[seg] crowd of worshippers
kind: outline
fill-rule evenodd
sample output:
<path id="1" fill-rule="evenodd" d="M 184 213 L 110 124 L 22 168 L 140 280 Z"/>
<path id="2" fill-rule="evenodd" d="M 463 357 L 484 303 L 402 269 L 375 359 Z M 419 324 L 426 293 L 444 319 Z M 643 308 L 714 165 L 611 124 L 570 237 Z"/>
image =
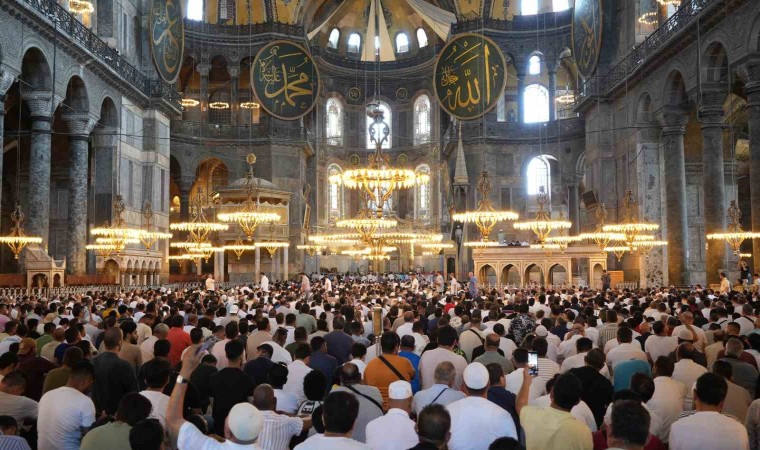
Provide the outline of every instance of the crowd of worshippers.
<path id="1" fill-rule="evenodd" d="M 330 276 L 251 285 L 216 292 L 205 287 L 87 294 L 46 299 L 27 296 L 0 300 L 0 449 L 111 449 L 116 450 L 201 449 L 332 450 L 355 449 L 545 450 L 602 449 L 760 449 L 760 300 L 757 291 L 719 293 L 701 289 L 575 290 L 483 289 L 471 273 L 466 284 L 444 284 L 439 274 L 429 277 L 376 277 L 371 280 Z"/>

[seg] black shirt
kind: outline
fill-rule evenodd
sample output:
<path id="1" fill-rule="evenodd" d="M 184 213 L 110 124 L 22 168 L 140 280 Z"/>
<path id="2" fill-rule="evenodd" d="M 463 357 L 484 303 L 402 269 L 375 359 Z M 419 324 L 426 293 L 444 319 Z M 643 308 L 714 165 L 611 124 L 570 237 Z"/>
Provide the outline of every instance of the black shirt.
<path id="1" fill-rule="evenodd" d="M 502 387 L 498 386 L 493 386 L 488 388 L 487 395 L 487 399 L 500 407 L 509 413 L 514 421 L 516 429 L 519 433 L 521 429 L 520 426 L 519 415 L 516 409 L 516 395 Z"/>
<path id="2" fill-rule="evenodd" d="M 93 401 L 95 405 L 97 416 L 105 410 L 108 415 L 114 415 L 118 409 L 118 405 L 121 399 L 125 394 L 138 391 L 138 385 L 134 369 L 131 364 L 124 360 L 120 359 L 116 353 L 109 352 L 105 352 L 95 357 L 92 361 L 95 373 L 95 381 L 93 387 Z"/>
<path id="3" fill-rule="evenodd" d="M 212 411 L 212 415 L 214 422 L 214 433 L 220 436 L 224 436 L 225 419 L 234 405 L 248 401 L 248 397 L 252 396 L 255 385 L 254 379 L 240 369 L 227 367 L 221 370 L 210 378 L 211 391 L 214 399 Z"/>
<path id="4" fill-rule="evenodd" d="M 602 424 L 607 407 L 611 401 L 614 390 L 612 385 L 609 380 L 592 367 L 588 366 L 572 369 L 568 372 L 578 377 L 581 381 L 583 387 L 581 399 L 590 407 L 598 427 Z"/>
<path id="5" fill-rule="evenodd" d="M 257 385 L 267 383 L 267 377 L 269 370 L 275 363 L 269 358 L 262 356 L 260 356 L 255 359 L 247 362 L 243 369 L 245 373 L 246 373 L 252 377 Z"/>
<path id="6" fill-rule="evenodd" d="M 201 410 L 205 412 L 210 404 L 210 397 L 212 396 L 210 378 L 219 372 L 214 365 L 201 364 L 193 372 L 190 380 L 198 389 Z"/>

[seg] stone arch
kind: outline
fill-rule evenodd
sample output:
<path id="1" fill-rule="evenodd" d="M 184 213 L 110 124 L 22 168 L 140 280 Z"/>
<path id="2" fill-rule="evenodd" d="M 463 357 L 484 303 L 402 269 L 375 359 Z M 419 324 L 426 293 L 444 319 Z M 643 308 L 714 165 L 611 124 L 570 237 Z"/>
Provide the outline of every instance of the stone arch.
<path id="1" fill-rule="evenodd" d="M 539 285 L 545 285 L 544 270 L 539 264 L 533 263 L 526 266 L 524 273 L 524 284 L 530 284 L 535 283 Z"/>
<path id="2" fill-rule="evenodd" d="M 749 34 L 749 39 L 747 43 L 747 54 L 755 54 L 760 53 L 760 15 L 759 13 L 752 22 Z"/>
<path id="3" fill-rule="evenodd" d="M 722 43 L 718 41 L 712 41 L 707 47 L 703 54 L 702 63 L 702 78 L 704 82 L 716 85 L 723 85 L 727 83 L 729 74 L 728 59 L 728 53 Z"/>
<path id="4" fill-rule="evenodd" d="M 114 128 L 118 128 L 120 123 L 119 122 L 118 109 L 115 103 L 111 97 L 107 96 L 104 97 L 100 107 L 99 125 L 103 127 Z"/>
<path id="5" fill-rule="evenodd" d="M 67 84 L 66 91 L 66 96 L 63 102 L 64 113 L 88 113 L 90 108 L 89 98 L 87 88 L 83 79 L 75 75 L 70 78 Z"/>
<path id="6" fill-rule="evenodd" d="M 497 284 L 497 274 L 495 269 L 491 264 L 486 264 L 481 267 L 479 271 L 478 278 L 481 282 L 486 283 L 493 285 Z"/>
<path id="7" fill-rule="evenodd" d="M 668 75 L 664 84 L 662 97 L 665 105 L 671 107 L 686 109 L 688 109 L 690 105 L 690 100 L 687 92 L 685 79 L 682 73 L 679 69 L 673 69 Z"/>
<path id="8" fill-rule="evenodd" d="M 604 267 L 599 263 L 595 263 L 593 266 L 591 274 L 591 286 L 596 286 L 600 284 L 601 282 L 601 277 L 603 273 Z"/>
<path id="9" fill-rule="evenodd" d="M 655 114 L 651 95 L 648 92 L 644 92 L 640 97 L 636 105 L 635 120 L 637 125 L 647 125 L 656 124 Z"/>
<path id="10" fill-rule="evenodd" d="M 53 85 L 52 74 L 50 66 L 46 57 L 42 51 L 36 47 L 31 47 L 26 52 L 23 57 L 20 77 L 22 90 L 53 90 Z"/>
<path id="11" fill-rule="evenodd" d="M 559 263 L 555 263 L 549 268 L 548 273 L 548 282 L 555 286 L 569 283 L 569 274 L 567 269 L 564 265 Z"/>
<path id="12" fill-rule="evenodd" d="M 520 274 L 519 269 L 516 265 L 511 264 L 507 264 L 502 268 L 501 275 L 501 285 L 510 285 L 521 286 L 521 278 Z"/>

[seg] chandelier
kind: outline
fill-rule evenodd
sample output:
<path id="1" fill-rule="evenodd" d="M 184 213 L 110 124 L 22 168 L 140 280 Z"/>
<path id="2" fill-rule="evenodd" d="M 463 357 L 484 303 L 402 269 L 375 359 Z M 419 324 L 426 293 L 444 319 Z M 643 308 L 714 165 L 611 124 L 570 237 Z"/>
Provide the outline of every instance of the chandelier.
<path id="1" fill-rule="evenodd" d="M 566 230 L 572 228 L 572 223 L 564 219 L 552 220 L 550 216 L 550 212 L 545 209 L 545 205 L 550 201 L 542 185 L 537 196 L 537 201 L 539 208 L 533 220 L 521 222 L 515 222 L 513 225 L 515 229 L 523 231 L 531 231 L 537 236 L 539 244 L 544 244 L 553 230 Z"/>
<path id="2" fill-rule="evenodd" d="M 189 98 L 183 98 L 181 101 L 181 106 L 185 108 L 192 108 L 198 106 L 200 102 L 197 100 Z"/>
<path id="3" fill-rule="evenodd" d="M 621 233 L 614 233 L 602 231 L 605 225 L 605 221 L 607 217 L 607 211 L 604 203 L 600 203 L 597 208 L 596 214 L 597 222 L 597 226 L 594 232 L 588 233 L 581 233 L 579 236 L 580 238 L 595 242 L 603 254 L 606 247 L 608 247 L 611 241 L 621 241 L 625 240 L 625 235 Z"/>
<path id="4" fill-rule="evenodd" d="M 296 247 L 299 250 L 304 250 L 308 255 L 313 257 L 318 252 L 324 251 L 327 247 L 323 245 L 309 244 L 301 244 Z"/>
<path id="5" fill-rule="evenodd" d="M 658 240 L 653 240 L 639 240 L 635 242 L 633 249 L 639 252 L 643 256 L 647 256 L 650 252 L 652 250 L 657 247 L 663 247 L 668 245 L 668 241 Z"/>
<path id="6" fill-rule="evenodd" d="M 634 248 L 638 237 L 641 233 L 649 231 L 655 231 L 659 229 L 659 225 L 655 223 L 645 222 L 638 222 L 636 219 L 636 202 L 634 198 L 632 190 L 627 190 L 624 197 L 624 218 L 623 222 L 618 224 L 605 225 L 601 228 L 604 232 L 617 233 L 622 233 L 624 236 L 625 247 Z"/>
<path id="7" fill-rule="evenodd" d="M 254 165 L 256 161 L 256 154 L 250 153 L 246 158 L 249 168 L 246 178 L 245 190 L 246 192 L 246 199 L 241 210 L 229 213 L 221 213 L 216 216 L 221 222 L 234 222 L 238 224 L 243 232 L 246 236 L 248 241 L 252 241 L 253 235 L 260 224 L 265 223 L 273 223 L 278 221 L 282 218 L 279 214 L 260 210 L 258 198 L 254 199 L 254 195 L 258 193 L 258 181 L 254 176 Z"/>
<path id="8" fill-rule="evenodd" d="M 555 243 L 551 243 L 544 242 L 544 243 L 529 244 L 529 248 L 533 249 L 542 250 L 550 252 L 552 251 L 561 250 L 562 248 L 560 244 Z"/>
<path id="9" fill-rule="evenodd" d="M 196 195 L 193 200 L 194 207 L 193 210 L 193 216 L 190 222 L 182 222 L 170 224 L 170 229 L 173 230 L 188 232 L 191 240 L 196 244 L 198 244 L 206 242 L 211 232 L 228 230 L 229 226 L 223 223 L 211 222 L 207 220 L 204 210 L 213 207 L 204 195 L 203 189 L 199 188 Z"/>
<path id="10" fill-rule="evenodd" d="M 752 258 L 752 254 L 750 253 L 740 253 L 739 256 L 740 259 L 745 259 Z"/>
<path id="11" fill-rule="evenodd" d="M 728 215 L 730 222 L 725 232 L 709 234 L 706 236 L 708 240 L 725 240 L 731 247 L 735 255 L 740 255 L 740 248 L 743 242 L 748 239 L 756 239 L 760 238 L 760 233 L 754 232 L 748 232 L 743 230 L 740 224 L 742 214 L 736 200 L 731 200 L 728 210 Z"/>
<path id="12" fill-rule="evenodd" d="M 94 8 L 93 4 L 89 1 L 83 0 L 69 0 L 69 11 L 74 14 L 77 15 L 86 13 L 90 13 L 94 12 Z"/>
<path id="13" fill-rule="evenodd" d="M 14 259 L 18 260 L 20 252 L 29 244 L 42 244 L 42 237 L 28 236 L 24 233 L 22 225 L 25 217 L 21 209 L 21 205 L 17 203 L 11 217 L 14 224 L 9 235 L 5 236 L 0 236 L 0 244 L 7 244 L 10 248 L 14 255 Z"/>
<path id="14" fill-rule="evenodd" d="M 281 248 L 285 248 L 289 247 L 289 242 L 269 240 L 267 241 L 254 244 L 257 247 L 262 247 L 266 249 L 269 253 L 270 257 L 274 257 L 277 250 Z"/>
<path id="15" fill-rule="evenodd" d="M 657 0 L 658 3 L 665 6 L 672 6 L 676 7 L 680 6 L 681 2 L 681 0 Z"/>
<path id="16" fill-rule="evenodd" d="M 658 11 L 651 11 L 643 14 L 638 18 L 638 22 L 643 25 L 650 26 L 658 24 Z"/>
<path id="17" fill-rule="evenodd" d="M 230 103 L 218 101 L 220 102 L 213 102 L 208 104 L 209 108 L 218 110 L 229 109 L 230 105 L 228 104 Z"/>
<path id="18" fill-rule="evenodd" d="M 396 220 L 387 218 L 377 218 L 372 216 L 372 212 L 366 209 L 359 212 L 355 218 L 351 219 L 344 219 L 336 222 L 336 227 L 341 228 L 353 228 L 358 233 L 360 240 L 368 240 L 380 229 L 396 228 L 398 224 Z"/>
<path id="19" fill-rule="evenodd" d="M 106 238 L 95 244 L 100 247 L 87 246 L 87 250 L 95 250 L 101 252 L 101 254 L 110 254 L 112 251 L 118 254 L 122 252 L 128 244 L 139 242 L 144 232 L 144 230 L 126 226 L 126 222 L 123 218 L 123 214 L 125 207 L 121 194 L 117 194 L 113 203 L 113 215 L 114 219 L 110 226 L 108 225 L 91 229 L 90 234 L 97 237 Z M 109 250 L 103 246 L 110 246 Z"/>
<path id="20" fill-rule="evenodd" d="M 369 156 L 367 167 L 347 170 L 329 177 L 329 183 L 344 186 L 349 189 L 362 190 L 373 200 L 376 208 L 376 216 L 381 219 L 383 215 L 383 205 L 388 201 L 395 190 L 406 189 L 416 186 L 427 184 L 430 178 L 428 174 L 415 172 L 411 170 L 402 168 L 395 168 L 391 166 L 389 156 L 382 151 L 383 144 L 387 141 L 390 130 L 388 126 L 383 120 L 384 113 L 377 102 L 371 102 L 368 106 L 368 115 L 373 121 L 369 128 L 370 142 L 375 142 L 375 153 Z M 377 136 L 378 128 L 381 136 Z"/>
<path id="21" fill-rule="evenodd" d="M 172 238 L 172 234 L 156 231 L 153 222 L 153 214 L 151 202 L 146 201 L 144 205 L 142 213 L 143 223 L 143 227 L 142 232 L 139 237 L 140 242 L 144 245 L 148 252 L 154 244 L 160 239 L 167 240 Z"/>
<path id="22" fill-rule="evenodd" d="M 565 251 L 570 243 L 578 242 L 584 239 L 580 236 L 573 236 L 567 235 L 567 230 L 563 228 L 558 231 L 559 234 L 556 236 L 550 236 L 546 238 L 546 244 L 557 244 L 561 252 Z M 561 211 L 559 219 L 562 220 L 564 219 L 564 213 Z"/>
<path id="23" fill-rule="evenodd" d="M 632 247 L 627 246 L 623 245 L 617 246 L 609 246 L 604 248 L 604 251 L 608 253 L 614 253 L 619 263 L 620 262 L 625 253 L 632 251 Z"/>
<path id="24" fill-rule="evenodd" d="M 520 216 L 513 211 L 503 210 L 500 211 L 495 209 L 490 202 L 489 195 L 493 188 L 493 184 L 487 171 L 483 170 L 477 185 L 477 189 L 481 196 L 476 210 L 472 211 L 467 211 L 453 215 L 453 220 L 466 223 L 474 223 L 477 227 L 481 235 L 480 241 L 472 242 L 466 242 L 464 245 L 472 247 L 481 247 L 496 246 L 501 245 L 497 242 L 491 243 L 489 236 L 493 228 L 498 222 L 509 220 L 517 220 Z"/>
<path id="25" fill-rule="evenodd" d="M 437 254 L 442 250 L 449 249 L 453 249 L 454 245 L 451 243 L 425 243 L 419 245 L 424 250 L 433 252 Z"/>
<path id="26" fill-rule="evenodd" d="M 249 109 L 258 109 L 260 106 L 260 104 L 256 102 L 248 101 L 240 104 L 241 109 L 242 108 Z"/>

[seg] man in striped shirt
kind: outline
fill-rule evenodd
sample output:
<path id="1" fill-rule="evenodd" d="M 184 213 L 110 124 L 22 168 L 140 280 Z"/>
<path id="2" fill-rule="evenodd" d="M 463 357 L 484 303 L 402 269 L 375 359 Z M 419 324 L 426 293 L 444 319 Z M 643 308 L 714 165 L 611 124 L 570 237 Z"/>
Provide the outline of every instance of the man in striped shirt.
<path id="1" fill-rule="evenodd" d="M 605 345 L 608 341 L 617 338 L 618 323 L 616 311 L 612 310 L 607 310 L 605 324 L 599 331 L 598 344 L 598 348 L 604 349 Z"/>
<path id="2" fill-rule="evenodd" d="M 268 450 L 288 450 L 290 442 L 292 438 L 311 428 L 311 418 L 307 417 L 303 418 L 293 417 L 276 413 L 276 400 L 273 388 L 267 384 L 262 384 L 255 388 L 253 395 L 253 399 L 254 405 L 263 413 L 263 427 L 258 439 L 257 444 L 262 448 Z"/>

